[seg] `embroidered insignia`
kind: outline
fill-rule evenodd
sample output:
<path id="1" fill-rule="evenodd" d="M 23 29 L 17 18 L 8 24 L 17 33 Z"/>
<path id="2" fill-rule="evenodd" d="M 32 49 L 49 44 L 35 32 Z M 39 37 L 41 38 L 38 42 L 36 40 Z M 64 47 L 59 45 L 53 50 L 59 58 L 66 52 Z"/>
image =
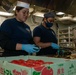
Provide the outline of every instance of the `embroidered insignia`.
<path id="1" fill-rule="evenodd" d="M 27 31 L 30 32 L 30 29 L 26 28 Z"/>

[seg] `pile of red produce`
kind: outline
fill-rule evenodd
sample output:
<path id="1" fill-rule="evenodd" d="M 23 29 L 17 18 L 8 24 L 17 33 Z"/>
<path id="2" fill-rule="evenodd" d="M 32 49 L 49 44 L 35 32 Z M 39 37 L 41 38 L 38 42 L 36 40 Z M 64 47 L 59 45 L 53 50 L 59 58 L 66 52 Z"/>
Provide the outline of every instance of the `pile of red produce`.
<path id="1" fill-rule="evenodd" d="M 37 60 L 29 59 L 25 61 L 26 60 L 20 59 L 18 60 L 12 60 L 11 63 L 12 63 L 24 66 L 31 67 L 38 67 L 45 64 L 53 64 L 55 62 L 45 62 L 42 60 Z"/>

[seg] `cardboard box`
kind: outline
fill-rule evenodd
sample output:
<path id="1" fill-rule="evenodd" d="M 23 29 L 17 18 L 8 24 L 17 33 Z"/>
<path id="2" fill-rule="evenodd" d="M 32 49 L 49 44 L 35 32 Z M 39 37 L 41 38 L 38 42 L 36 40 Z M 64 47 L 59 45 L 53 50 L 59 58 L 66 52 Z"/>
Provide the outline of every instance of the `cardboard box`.
<path id="1" fill-rule="evenodd" d="M 2 57 L 0 59 L 0 75 L 76 75 L 76 60 L 68 60 L 60 58 L 53 58 L 49 57 L 37 56 L 18 56 L 16 57 L 4 57 L 6 58 Z M 19 59 L 29 60 L 28 59 L 40 60 L 40 59 L 45 61 L 46 62 L 54 62 L 54 64 L 47 64 L 43 66 L 40 66 L 35 68 L 27 67 L 15 64 L 9 62 L 13 60 L 18 60 Z"/>

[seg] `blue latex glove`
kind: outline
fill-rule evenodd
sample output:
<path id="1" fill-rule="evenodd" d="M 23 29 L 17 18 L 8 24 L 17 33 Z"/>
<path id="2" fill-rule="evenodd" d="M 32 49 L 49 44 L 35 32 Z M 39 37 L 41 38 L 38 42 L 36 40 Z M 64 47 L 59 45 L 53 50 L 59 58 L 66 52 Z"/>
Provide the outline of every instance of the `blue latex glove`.
<path id="1" fill-rule="evenodd" d="M 29 53 L 29 54 L 32 53 L 39 52 L 40 50 L 40 48 L 33 44 L 22 44 L 22 50 L 23 50 Z"/>
<path id="2" fill-rule="evenodd" d="M 51 47 L 54 49 L 59 49 L 59 45 L 58 45 L 55 43 L 51 43 Z"/>

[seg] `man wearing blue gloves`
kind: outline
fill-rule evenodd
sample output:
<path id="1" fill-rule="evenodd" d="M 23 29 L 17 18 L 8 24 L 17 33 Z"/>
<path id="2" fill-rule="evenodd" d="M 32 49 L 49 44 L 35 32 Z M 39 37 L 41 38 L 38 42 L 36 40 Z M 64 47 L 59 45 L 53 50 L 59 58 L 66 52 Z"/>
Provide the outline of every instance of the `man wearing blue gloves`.
<path id="1" fill-rule="evenodd" d="M 12 56 L 25 55 L 30 54 L 35 52 L 35 53 L 39 51 L 40 50 L 39 47 L 37 47 L 34 43 L 33 45 L 33 41 L 30 28 L 26 23 L 23 23 L 27 20 L 29 13 L 29 3 L 28 2 L 24 2 L 18 1 L 17 4 L 15 11 L 15 18 L 5 20 L 1 25 L 0 30 L 0 45 L 2 49 L 3 47 L 4 51 L 2 55 L 3 56 Z"/>
<path id="2" fill-rule="evenodd" d="M 44 16 L 43 20 L 41 24 L 35 28 L 34 27 L 33 34 L 34 41 L 37 46 L 41 47 L 41 50 L 36 54 L 39 55 L 55 55 L 57 53 L 57 49 L 59 49 L 59 45 L 57 43 L 57 39 L 56 35 L 54 31 L 51 27 L 52 27 L 54 23 L 55 15 L 53 12 L 49 12 L 49 13 L 44 14 Z"/>

